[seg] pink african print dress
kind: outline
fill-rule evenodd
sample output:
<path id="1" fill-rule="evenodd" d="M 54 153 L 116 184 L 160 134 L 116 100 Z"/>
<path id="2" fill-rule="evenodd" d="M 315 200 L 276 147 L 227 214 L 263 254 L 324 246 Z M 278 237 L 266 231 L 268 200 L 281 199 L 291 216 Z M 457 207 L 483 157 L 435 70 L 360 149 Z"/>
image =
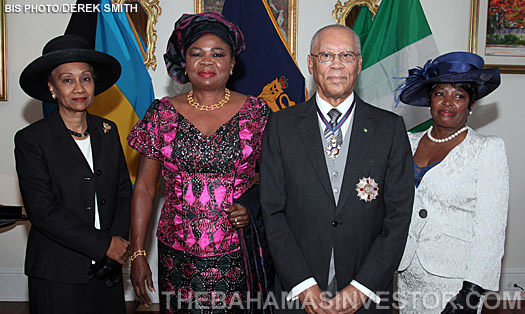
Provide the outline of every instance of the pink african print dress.
<path id="1" fill-rule="evenodd" d="M 137 122 L 127 139 L 130 146 L 148 158 L 160 161 L 162 165 L 162 174 L 166 184 L 165 202 L 163 206 L 158 225 L 157 236 L 160 241 L 169 247 L 200 257 L 215 256 L 233 252 L 240 249 L 237 231 L 231 225 L 224 210 L 232 204 L 232 200 L 238 198 L 253 185 L 256 162 L 259 158 L 262 135 L 270 111 L 264 100 L 249 96 L 238 113 L 209 136 L 205 136 L 190 122 L 176 110 L 168 97 L 154 101 L 147 111 L 143 119 Z"/>

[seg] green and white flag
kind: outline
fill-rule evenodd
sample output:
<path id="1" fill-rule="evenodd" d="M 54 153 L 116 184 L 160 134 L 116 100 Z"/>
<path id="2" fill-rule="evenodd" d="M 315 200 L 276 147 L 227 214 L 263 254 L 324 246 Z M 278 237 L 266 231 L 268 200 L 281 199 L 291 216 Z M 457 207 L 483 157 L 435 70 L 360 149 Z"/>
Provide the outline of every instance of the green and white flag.
<path id="1" fill-rule="evenodd" d="M 404 81 L 399 78 L 408 76 L 408 69 L 418 66 L 423 66 L 427 60 L 433 59 L 439 55 L 437 46 L 425 16 L 419 0 L 382 0 L 375 18 L 369 10 L 360 10 L 353 27 L 360 37 L 363 57 L 362 72 L 359 77 L 355 88 L 360 97 L 371 104 L 396 113 L 403 116 L 407 129 L 411 129 L 423 123 L 418 129 L 429 125 L 430 114 L 428 108 L 411 106 L 401 103 L 396 107 L 394 90 Z"/>

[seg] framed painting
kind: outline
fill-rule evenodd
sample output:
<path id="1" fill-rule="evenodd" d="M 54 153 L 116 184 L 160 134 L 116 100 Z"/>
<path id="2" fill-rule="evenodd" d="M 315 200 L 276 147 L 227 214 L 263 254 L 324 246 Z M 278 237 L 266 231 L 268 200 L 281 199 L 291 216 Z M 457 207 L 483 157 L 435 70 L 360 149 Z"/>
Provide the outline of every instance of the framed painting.
<path id="1" fill-rule="evenodd" d="M 297 0 L 267 0 L 269 6 L 275 19 L 288 43 L 290 50 L 294 57 L 296 56 L 297 13 Z M 204 11 L 212 11 L 222 13 L 222 8 L 225 0 L 195 0 L 195 12 L 200 13 Z"/>
<path id="2" fill-rule="evenodd" d="M 146 44 L 146 51 L 143 52 L 143 57 L 146 68 L 150 67 L 154 70 L 156 70 L 157 62 L 155 55 L 156 44 L 158 39 L 157 32 L 154 27 L 157 22 L 162 10 L 159 4 L 159 0 L 112 0 L 112 4 L 125 4 L 136 5 L 136 9 L 126 13 L 141 40 Z"/>
<path id="3" fill-rule="evenodd" d="M 358 14 L 360 9 L 365 7 L 375 16 L 378 10 L 379 5 L 377 4 L 378 0 L 348 0 L 343 4 L 338 0 L 333 11 L 332 10 L 332 15 L 338 24 L 347 26 L 352 27 Z"/>
<path id="4" fill-rule="evenodd" d="M 6 34 L 6 25 L 5 4 L 5 0 L 0 0 L 0 7 L 1 5 L 0 12 L 0 101 L 7 101 L 7 51 L 6 47 L 7 43 Z"/>
<path id="5" fill-rule="evenodd" d="M 485 60 L 485 67 L 499 67 L 502 73 L 508 73 L 525 74 L 525 6 L 521 5 L 523 1 L 517 0 L 471 0 L 471 5 L 469 39 L 469 51 L 481 55 Z"/>

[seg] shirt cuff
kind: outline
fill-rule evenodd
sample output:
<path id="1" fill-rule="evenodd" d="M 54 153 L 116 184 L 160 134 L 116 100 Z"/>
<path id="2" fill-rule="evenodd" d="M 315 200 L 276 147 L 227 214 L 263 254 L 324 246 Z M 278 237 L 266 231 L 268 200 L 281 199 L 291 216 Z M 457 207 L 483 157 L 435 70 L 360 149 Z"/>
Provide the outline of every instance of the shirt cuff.
<path id="1" fill-rule="evenodd" d="M 370 290 L 358 282 L 354 280 L 352 280 L 350 284 L 360 291 L 373 301 L 374 303 L 379 304 L 381 300 L 381 298 Z"/>
<path id="2" fill-rule="evenodd" d="M 288 294 L 286 298 L 287 301 L 293 301 L 297 299 L 300 293 L 301 293 L 307 289 L 317 284 L 316 280 L 312 277 L 305 280 L 294 287 L 291 290 Z"/>

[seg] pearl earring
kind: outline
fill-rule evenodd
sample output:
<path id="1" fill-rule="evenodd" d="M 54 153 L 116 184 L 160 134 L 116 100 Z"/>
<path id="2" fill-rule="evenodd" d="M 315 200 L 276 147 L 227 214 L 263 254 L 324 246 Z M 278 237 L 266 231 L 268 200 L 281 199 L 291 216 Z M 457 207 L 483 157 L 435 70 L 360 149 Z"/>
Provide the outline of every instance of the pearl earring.
<path id="1" fill-rule="evenodd" d="M 473 112 L 471 111 L 469 111 L 469 115 L 472 115 Z"/>

